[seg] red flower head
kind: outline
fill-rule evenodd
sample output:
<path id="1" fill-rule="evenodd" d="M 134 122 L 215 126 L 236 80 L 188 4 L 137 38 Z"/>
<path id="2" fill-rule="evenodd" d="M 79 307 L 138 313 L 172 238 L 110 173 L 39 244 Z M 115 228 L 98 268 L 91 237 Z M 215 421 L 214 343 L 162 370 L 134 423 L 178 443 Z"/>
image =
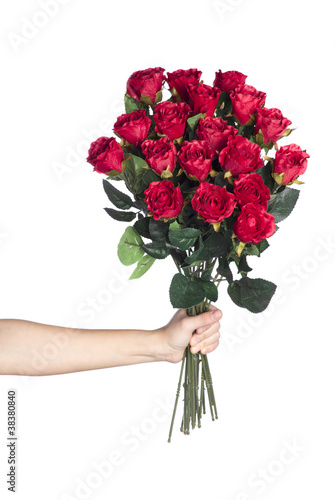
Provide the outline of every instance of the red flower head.
<path id="1" fill-rule="evenodd" d="M 188 85 L 187 88 L 189 95 L 189 104 L 191 108 L 194 115 L 200 113 L 206 113 L 206 116 L 213 116 L 216 107 L 220 96 L 221 92 L 218 88 L 203 84 L 198 85 Z"/>
<path id="2" fill-rule="evenodd" d="M 169 85 L 171 93 L 174 94 L 173 88 L 176 91 L 182 101 L 187 101 L 188 99 L 187 85 L 196 85 L 199 83 L 202 72 L 196 69 L 192 69 L 184 70 L 180 69 L 171 73 L 167 72 L 167 81 Z"/>
<path id="3" fill-rule="evenodd" d="M 190 107 L 185 103 L 174 103 L 168 101 L 158 104 L 155 108 L 153 119 L 156 124 L 155 131 L 160 134 L 168 136 L 172 140 L 182 137 L 184 133 L 187 119 L 190 113 Z"/>
<path id="4" fill-rule="evenodd" d="M 258 108 L 257 111 L 255 127 L 255 132 L 256 134 L 261 131 L 264 137 L 264 143 L 272 142 L 276 142 L 281 136 L 292 122 L 283 116 L 280 110 L 276 108 Z"/>
<path id="5" fill-rule="evenodd" d="M 192 142 L 184 141 L 178 155 L 179 162 L 181 167 L 186 173 L 190 179 L 202 182 L 206 179 L 209 173 L 212 169 L 212 159 L 214 155 L 213 151 L 208 145 L 206 141 L 193 140 Z"/>
<path id="6" fill-rule="evenodd" d="M 239 121 L 241 125 L 246 124 L 250 119 L 252 115 L 256 112 L 257 108 L 261 107 L 264 105 L 266 97 L 266 93 L 256 90 L 255 87 L 248 85 L 239 85 L 230 95 L 232 105 L 233 113 Z"/>
<path id="7" fill-rule="evenodd" d="M 233 212 L 236 202 L 233 194 L 229 193 L 226 188 L 206 182 L 202 182 L 198 187 L 191 201 L 193 209 L 197 211 L 202 216 L 206 222 L 218 225 L 224 218 L 228 218 Z M 218 230 L 218 227 L 213 227 Z"/>
<path id="8" fill-rule="evenodd" d="M 127 93 L 134 99 L 140 101 L 142 95 L 149 97 L 152 104 L 156 104 L 155 103 L 156 94 L 162 89 L 163 75 L 164 69 L 160 67 L 153 68 L 149 68 L 145 70 L 139 71 L 134 72 L 129 78 L 127 82 Z"/>
<path id="9" fill-rule="evenodd" d="M 294 144 L 283 146 L 276 152 L 276 156 L 274 162 L 273 169 L 273 173 L 276 174 L 282 178 L 281 183 L 279 178 L 277 176 L 276 182 L 283 184 L 287 184 L 292 182 L 305 172 L 307 168 L 307 159 L 310 158 L 310 155 L 303 151 L 298 145 Z"/>
<path id="10" fill-rule="evenodd" d="M 146 161 L 150 166 L 157 174 L 161 175 L 163 171 L 168 170 L 169 172 L 173 172 L 176 161 L 177 151 L 175 146 L 171 140 L 167 137 L 162 137 L 157 140 L 147 140 L 142 143 L 142 150 L 144 154 Z"/>
<path id="11" fill-rule="evenodd" d="M 248 139 L 243 137 L 240 135 L 236 135 L 229 138 L 227 147 L 222 150 L 219 156 L 219 162 L 224 170 L 230 171 L 233 177 L 237 177 L 240 173 L 248 173 L 257 169 L 263 166 L 263 163 L 260 157 L 261 149 L 257 144 L 251 143 Z"/>
<path id="12" fill-rule="evenodd" d="M 244 85 L 246 80 L 247 76 L 237 71 L 228 71 L 223 73 L 220 69 L 215 75 L 216 75 L 213 85 L 218 88 L 223 92 L 231 93 L 234 90 L 240 85 Z"/>
<path id="13" fill-rule="evenodd" d="M 273 235 L 275 231 L 275 217 L 264 210 L 258 205 L 252 203 L 248 203 L 242 207 L 239 215 L 233 226 L 233 229 L 237 237 L 241 242 L 248 243 L 250 242 L 254 244 L 260 243 L 265 238 L 267 238 Z"/>
<path id="14" fill-rule="evenodd" d="M 115 133 L 123 138 L 131 144 L 135 145 L 137 147 L 142 143 L 147 136 L 151 125 L 151 120 L 146 114 L 146 110 L 137 110 L 130 113 L 125 113 L 118 117 L 113 129 Z"/>
<path id="15" fill-rule="evenodd" d="M 183 198 L 179 187 L 175 188 L 171 181 L 167 180 L 168 181 L 163 181 L 151 182 L 149 188 L 144 191 L 145 197 L 144 201 L 147 203 L 148 209 L 152 214 L 153 218 L 156 220 L 163 219 L 165 220 L 176 217 L 181 212 L 183 205 Z"/>
<path id="16" fill-rule="evenodd" d="M 108 174 L 108 172 L 114 170 L 122 172 L 122 162 L 124 158 L 123 150 L 114 138 L 101 137 L 94 141 L 91 145 L 89 149 L 87 160 L 94 167 L 94 171 L 103 174 Z"/>

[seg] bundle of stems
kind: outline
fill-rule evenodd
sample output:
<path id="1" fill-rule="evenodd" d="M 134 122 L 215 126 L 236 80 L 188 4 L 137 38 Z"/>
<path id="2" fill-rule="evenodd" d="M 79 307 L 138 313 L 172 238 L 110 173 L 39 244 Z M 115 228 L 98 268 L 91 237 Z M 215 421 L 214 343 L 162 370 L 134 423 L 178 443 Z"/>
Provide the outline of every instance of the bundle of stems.
<path id="1" fill-rule="evenodd" d="M 171 439 L 176 412 L 179 397 L 181 389 L 182 380 L 184 380 L 183 384 L 184 392 L 184 407 L 182 421 L 180 430 L 186 435 L 190 433 L 190 428 L 201 427 L 201 418 L 206 412 L 205 394 L 207 393 L 209 407 L 211 415 L 213 421 L 218 418 L 212 380 L 207 355 L 199 353 L 192 354 L 190 350 L 190 344 L 185 349 L 182 362 L 175 402 L 168 439 L 171 443 Z M 188 315 L 193 316 L 200 314 L 208 310 L 210 303 L 206 300 L 198 305 L 187 309 Z M 201 365 L 201 376 L 200 373 L 200 363 Z"/>

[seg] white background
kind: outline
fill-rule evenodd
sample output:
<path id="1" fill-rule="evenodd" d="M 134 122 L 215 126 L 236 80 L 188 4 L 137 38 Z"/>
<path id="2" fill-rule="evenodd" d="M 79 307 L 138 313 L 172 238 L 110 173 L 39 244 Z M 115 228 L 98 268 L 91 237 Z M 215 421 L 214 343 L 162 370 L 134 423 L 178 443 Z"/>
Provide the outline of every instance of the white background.
<path id="1" fill-rule="evenodd" d="M 56 12 L 43 15 L 40 0 L 1 3 L 1 138 L 0 203 L 0 317 L 25 319 L 43 323 L 86 328 L 154 328 L 164 325 L 174 312 L 168 300 L 168 286 L 174 270 L 171 262 L 157 262 L 147 275 L 136 282 L 126 282 L 131 269 L 123 269 L 116 257 L 116 245 L 126 226 L 109 218 L 102 208 L 110 205 L 102 189 L 102 177 L 84 162 L 90 141 L 101 135 L 109 135 L 117 116 L 123 112 L 122 101 L 127 77 L 136 70 L 159 65 L 169 70 L 194 67 L 201 69 L 205 83 L 212 84 L 215 71 L 239 70 L 249 76 L 246 82 L 267 93 L 267 107 L 279 107 L 298 129 L 285 141 L 301 145 L 311 156 L 296 209 L 271 239 L 271 245 L 261 259 L 251 258 L 252 276 L 269 279 L 279 285 L 273 303 L 265 313 L 255 316 L 232 304 L 223 285 L 218 304 L 223 311 L 220 347 L 209 356 L 220 419 L 212 423 L 208 414 L 202 429 L 185 436 L 179 432 L 179 412 L 171 445 L 166 442 L 180 365 L 158 363 L 47 377 L 2 376 L 0 380 L 0 498 L 13 498 L 7 491 L 6 396 L 9 388 L 17 389 L 18 421 L 18 474 L 16 499 L 20 500 L 127 499 L 136 496 L 162 500 L 185 497 L 233 500 L 334 497 L 334 382 L 335 378 L 332 280 L 334 276 L 335 249 L 332 152 L 334 105 L 333 27 L 330 1 L 248 0 L 171 0 L 163 5 L 152 0 L 120 2 L 77 0 L 63 1 Z M 99 312 L 88 305 L 91 298 L 98 302 Z M 95 469 L 104 462 L 105 477 Z M 140 428 L 140 438 L 129 437 Z M 112 471 L 113 452 L 118 459 Z M 30 21 L 40 26 L 32 29 Z"/>

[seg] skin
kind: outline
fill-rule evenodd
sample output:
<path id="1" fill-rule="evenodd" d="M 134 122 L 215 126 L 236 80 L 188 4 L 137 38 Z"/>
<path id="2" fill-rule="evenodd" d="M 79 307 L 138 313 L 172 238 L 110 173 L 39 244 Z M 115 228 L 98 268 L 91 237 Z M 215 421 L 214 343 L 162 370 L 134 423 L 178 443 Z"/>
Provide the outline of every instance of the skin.
<path id="1" fill-rule="evenodd" d="M 192 317 L 187 315 L 186 310 L 181 309 L 176 312 L 167 325 L 155 330 L 120 330 L 86 329 L 68 328 L 15 319 L 0 319 L 0 374 L 7 375 L 53 375 L 157 361 L 165 361 L 178 364 L 182 359 L 184 350 L 190 342 L 192 354 L 200 351 L 204 355 L 212 352 L 219 345 L 221 311 L 212 305 L 208 312 Z"/>

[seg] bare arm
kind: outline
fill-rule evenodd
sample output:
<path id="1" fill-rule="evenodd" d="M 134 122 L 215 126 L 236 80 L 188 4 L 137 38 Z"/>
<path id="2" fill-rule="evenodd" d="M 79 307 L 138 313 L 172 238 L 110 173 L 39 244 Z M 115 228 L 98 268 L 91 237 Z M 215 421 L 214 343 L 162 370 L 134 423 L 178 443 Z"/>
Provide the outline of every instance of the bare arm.
<path id="1" fill-rule="evenodd" d="M 42 324 L 24 320 L 6 319 L 0 320 L 0 374 L 29 375 L 50 375 L 157 361 L 179 362 L 182 358 L 185 347 L 190 342 L 192 346 L 191 351 L 196 352 L 200 350 L 203 354 L 213 351 L 219 343 L 219 320 L 222 315 L 221 311 L 212 306 L 210 311 L 195 317 L 188 317 L 185 310 L 178 310 L 167 325 L 156 330 L 131 330 L 75 329 Z M 193 330 L 197 331 L 192 335 Z"/>

